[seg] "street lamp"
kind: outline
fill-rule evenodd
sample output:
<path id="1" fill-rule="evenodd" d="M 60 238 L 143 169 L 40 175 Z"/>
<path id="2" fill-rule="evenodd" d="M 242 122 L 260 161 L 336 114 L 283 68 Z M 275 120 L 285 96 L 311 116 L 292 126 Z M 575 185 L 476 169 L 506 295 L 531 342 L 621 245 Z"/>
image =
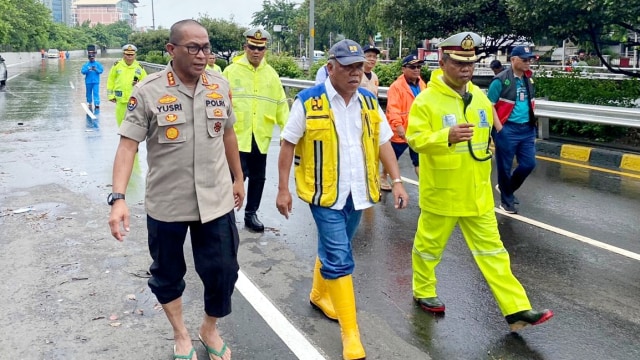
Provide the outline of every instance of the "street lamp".
<path id="1" fill-rule="evenodd" d="M 154 31 L 156 29 L 155 25 L 154 8 L 154 2 L 155 1 L 151 0 L 151 4 L 152 8 L 151 7 L 152 13 L 152 27 Z"/>

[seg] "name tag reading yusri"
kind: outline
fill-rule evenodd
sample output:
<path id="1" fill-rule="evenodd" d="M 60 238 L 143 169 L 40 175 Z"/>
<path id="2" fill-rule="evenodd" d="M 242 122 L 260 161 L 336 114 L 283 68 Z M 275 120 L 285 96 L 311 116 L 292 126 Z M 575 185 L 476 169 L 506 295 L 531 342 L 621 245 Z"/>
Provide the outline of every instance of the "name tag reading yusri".
<path id="1" fill-rule="evenodd" d="M 456 125 L 457 124 L 457 120 L 455 114 L 445 114 L 442 119 L 443 127 L 452 127 Z"/>

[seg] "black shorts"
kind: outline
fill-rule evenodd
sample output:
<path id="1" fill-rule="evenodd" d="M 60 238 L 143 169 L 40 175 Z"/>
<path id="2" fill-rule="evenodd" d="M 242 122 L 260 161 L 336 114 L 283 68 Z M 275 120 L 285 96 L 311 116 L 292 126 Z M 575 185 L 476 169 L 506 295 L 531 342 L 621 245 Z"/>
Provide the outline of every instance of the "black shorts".
<path id="1" fill-rule="evenodd" d="M 234 211 L 232 209 L 229 213 L 209 222 L 203 224 L 198 221 L 190 222 L 161 222 L 147 215 L 148 241 L 149 249 L 153 262 L 150 268 L 151 277 L 148 284 L 160 303 L 165 304 L 181 297 L 186 285 L 184 278 L 186 271 L 186 265 L 184 257 L 184 243 L 188 229 L 191 239 L 195 268 L 204 286 L 204 299 L 205 311 L 207 315 L 219 318 L 228 315 L 231 311 L 231 297 L 238 277 L 239 265 L 237 259 L 239 240 Z"/>

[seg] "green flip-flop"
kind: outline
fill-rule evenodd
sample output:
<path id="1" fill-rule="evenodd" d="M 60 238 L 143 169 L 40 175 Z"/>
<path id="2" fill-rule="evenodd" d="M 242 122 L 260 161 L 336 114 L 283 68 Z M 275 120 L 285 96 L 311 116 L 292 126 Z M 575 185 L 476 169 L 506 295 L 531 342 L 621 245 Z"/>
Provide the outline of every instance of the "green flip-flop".
<path id="1" fill-rule="evenodd" d="M 173 358 L 174 360 L 178 359 L 182 359 L 191 360 L 193 357 L 195 352 L 195 348 L 192 347 L 192 348 L 189 354 L 187 355 L 180 355 L 176 354 L 176 347 L 174 344 L 174 350 L 173 348 L 174 353 L 173 354 Z"/>
<path id="2" fill-rule="evenodd" d="M 200 334 L 199 335 L 199 339 L 202 344 L 205 348 L 207 350 L 208 354 L 211 354 L 220 358 L 224 355 L 227 349 L 227 345 L 224 341 L 223 344 L 222 348 L 218 351 L 217 351 L 213 348 L 207 345 Z"/>

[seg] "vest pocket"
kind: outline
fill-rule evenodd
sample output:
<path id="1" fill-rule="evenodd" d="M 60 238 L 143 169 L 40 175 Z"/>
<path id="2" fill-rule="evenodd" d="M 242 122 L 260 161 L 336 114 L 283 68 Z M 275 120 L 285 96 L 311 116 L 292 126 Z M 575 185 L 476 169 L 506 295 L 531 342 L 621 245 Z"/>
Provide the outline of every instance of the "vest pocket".
<path id="1" fill-rule="evenodd" d="M 316 118 L 311 119 L 312 114 L 309 114 L 306 123 L 306 137 L 309 141 L 324 140 L 331 140 L 331 121 L 329 116 L 320 116 Z"/>
<path id="2" fill-rule="evenodd" d="M 158 127 L 158 141 L 160 144 L 177 143 L 186 142 L 186 137 L 183 131 L 186 121 L 186 117 L 182 111 L 157 113 L 155 117 Z"/>

